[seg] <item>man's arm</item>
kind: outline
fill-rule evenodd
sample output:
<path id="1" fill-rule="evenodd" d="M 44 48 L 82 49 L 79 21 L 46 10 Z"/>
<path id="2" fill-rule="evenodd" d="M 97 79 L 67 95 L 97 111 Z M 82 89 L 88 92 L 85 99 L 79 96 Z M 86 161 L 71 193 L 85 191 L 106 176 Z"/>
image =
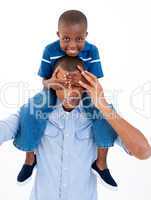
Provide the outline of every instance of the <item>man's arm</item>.
<path id="1" fill-rule="evenodd" d="M 151 155 L 151 147 L 148 142 L 147 140 L 141 132 L 124 119 L 121 117 L 114 111 L 110 108 L 104 96 L 103 88 L 97 79 L 94 75 L 86 71 L 84 71 L 78 67 L 78 68 L 83 76 L 87 81 L 87 83 L 80 81 L 79 82 L 80 85 L 87 90 L 94 104 L 101 112 L 106 119 L 122 140 L 125 146 L 130 153 L 139 159 L 146 159 L 150 157 Z"/>
<path id="2" fill-rule="evenodd" d="M 150 157 L 151 155 L 151 147 L 148 142 L 144 135 L 142 134 L 140 130 L 139 130 L 133 126 L 131 124 L 121 117 L 114 111 L 110 108 L 109 109 L 108 103 L 104 100 L 105 101 L 101 103 L 103 104 L 100 104 L 99 108 L 101 112 L 105 117 L 106 119 L 119 136 L 124 144 L 128 151 L 137 158 L 140 159 L 146 159 Z"/>
<path id="3" fill-rule="evenodd" d="M 17 132 L 19 123 L 19 111 L 18 113 L 10 115 L 9 117 L 3 120 L 0 120 L 0 144 L 6 141 L 10 140 L 14 138 Z"/>

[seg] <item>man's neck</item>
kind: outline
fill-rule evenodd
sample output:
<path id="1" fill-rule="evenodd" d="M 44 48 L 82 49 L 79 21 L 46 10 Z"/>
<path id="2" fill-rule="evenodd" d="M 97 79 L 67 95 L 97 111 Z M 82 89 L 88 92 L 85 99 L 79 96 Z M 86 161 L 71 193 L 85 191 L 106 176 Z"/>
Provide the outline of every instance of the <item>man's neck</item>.
<path id="1" fill-rule="evenodd" d="M 64 111 L 69 112 L 70 112 L 75 109 L 78 105 L 74 107 L 68 107 L 62 103 L 64 102 L 58 98 L 57 100 L 57 104 L 60 104 L 62 107 Z"/>
<path id="2" fill-rule="evenodd" d="M 68 108 L 66 107 L 62 104 L 63 109 L 67 112 L 70 112 L 74 109 L 76 108 Z"/>

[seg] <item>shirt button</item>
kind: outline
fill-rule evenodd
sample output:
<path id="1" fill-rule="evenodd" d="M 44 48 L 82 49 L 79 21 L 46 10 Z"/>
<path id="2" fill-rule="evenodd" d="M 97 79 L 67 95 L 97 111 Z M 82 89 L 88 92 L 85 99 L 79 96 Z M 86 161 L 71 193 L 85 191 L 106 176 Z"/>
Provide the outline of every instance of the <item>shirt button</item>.
<path id="1" fill-rule="evenodd" d="M 63 125 L 60 125 L 59 128 L 62 129 L 64 128 Z"/>
<path id="2" fill-rule="evenodd" d="M 67 187 L 67 184 L 63 184 L 63 187 Z"/>

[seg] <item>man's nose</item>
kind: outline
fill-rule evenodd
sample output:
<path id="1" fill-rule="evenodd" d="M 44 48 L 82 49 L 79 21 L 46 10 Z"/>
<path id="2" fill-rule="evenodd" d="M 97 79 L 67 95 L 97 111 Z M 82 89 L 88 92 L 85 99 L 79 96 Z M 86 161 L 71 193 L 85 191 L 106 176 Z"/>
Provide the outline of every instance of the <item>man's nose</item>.
<path id="1" fill-rule="evenodd" d="M 67 92 L 68 96 L 73 97 L 79 97 L 80 95 L 80 91 L 79 90 L 74 88 L 74 90 L 71 86 L 70 90 L 69 88 Z"/>

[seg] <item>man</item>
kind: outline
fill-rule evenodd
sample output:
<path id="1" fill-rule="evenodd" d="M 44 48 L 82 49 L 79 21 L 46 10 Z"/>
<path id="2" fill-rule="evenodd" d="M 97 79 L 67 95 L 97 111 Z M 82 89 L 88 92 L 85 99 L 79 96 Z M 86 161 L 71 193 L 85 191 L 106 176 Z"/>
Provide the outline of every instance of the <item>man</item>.
<path id="1" fill-rule="evenodd" d="M 82 66 L 77 68 L 76 67 L 69 74 L 71 81 L 68 82 L 62 78 L 69 70 L 67 66 L 63 68 L 59 63 L 56 68 L 53 77 L 53 81 L 51 80 L 50 84 L 53 84 L 57 99 L 55 99 L 52 91 L 44 91 L 40 94 L 45 95 L 41 98 L 44 100 L 48 100 L 48 95 L 50 95 L 49 102 L 50 107 L 41 109 L 41 100 L 39 95 L 32 99 L 28 105 L 21 108 L 19 113 L 12 115 L 4 121 L 0 121 L 0 143 L 15 138 L 14 142 L 15 146 L 25 151 L 34 149 L 37 159 L 37 171 L 35 181 L 30 200 L 51 200 L 49 199 L 58 200 L 97 200 L 96 183 L 96 178 L 91 171 L 91 166 L 96 157 L 96 147 L 93 139 L 94 123 L 92 117 L 88 118 L 87 112 L 83 110 L 82 101 L 82 95 L 85 89 L 87 90 L 96 108 L 112 127 L 113 131 L 115 130 L 123 142 L 125 147 L 131 154 L 140 159 L 146 159 L 151 156 L 151 148 L 147 141 L 141 132 L 118 115 L 108 104 L 103 93 L 103 89 L 95 76 L 88 72 L 83 70 Z M 100 131 L 104 131 L 109 125 L 105 124 Z M 89 105 L 85 108 L 89 110 Z M 35 102 L 40 104 L 33 105 Z M 30 110 L 30 117 L 28 111 Z"/>

